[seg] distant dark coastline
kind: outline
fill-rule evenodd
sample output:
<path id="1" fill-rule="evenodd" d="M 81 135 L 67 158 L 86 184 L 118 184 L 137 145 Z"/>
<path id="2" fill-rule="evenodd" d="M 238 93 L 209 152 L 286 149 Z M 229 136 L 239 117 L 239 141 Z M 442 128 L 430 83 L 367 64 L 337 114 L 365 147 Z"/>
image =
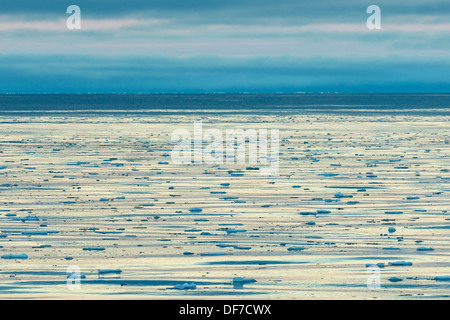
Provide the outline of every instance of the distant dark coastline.
<path id="1" fill-rule="evenodd" d="M 75 111 L 104 112 L 120 110 L 124 112 L 167 111 L 178 110 L 187 111 L 204 110 L 202 111 L 226 110 L 231 112 L 264 110 L 265 111 L 332 111 L 338 110 L 343 111 L 361 110 L 372 111 L 391 111 L 396 110 L 406 112 L 410 110 L 423 111 L 434 109 L 443 109 L 450 108 L 450 94 L 46 94 L 38 95 L 34 94 L 24 95 L 6 94 L 8 95 L 0 95 L 0 111 L 4 113 L 27 112 L 39 112 L 64 111 L 71 112 Z"/>

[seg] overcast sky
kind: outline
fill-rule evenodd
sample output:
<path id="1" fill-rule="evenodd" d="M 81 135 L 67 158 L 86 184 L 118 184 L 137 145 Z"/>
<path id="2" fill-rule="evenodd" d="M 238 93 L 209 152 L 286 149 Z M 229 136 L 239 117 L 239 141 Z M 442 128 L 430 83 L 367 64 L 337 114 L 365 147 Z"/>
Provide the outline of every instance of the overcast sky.
<path id="1" fill-rule="evenodd" d="M 157 92 L 450 92 L 450 0 L 353 1 L 319 0 L 312 1 L 275 0 L 163 0 L 159 1 L 137 0 L 57 0 L 0 0 L 0 93 L 14 93 Z M 381 9 L 381 30 L 367 30 L 367 6 L 377 4 Z M 81 8 L 81 30 L 67 30 L 67 7 L 74 4 Z"/>

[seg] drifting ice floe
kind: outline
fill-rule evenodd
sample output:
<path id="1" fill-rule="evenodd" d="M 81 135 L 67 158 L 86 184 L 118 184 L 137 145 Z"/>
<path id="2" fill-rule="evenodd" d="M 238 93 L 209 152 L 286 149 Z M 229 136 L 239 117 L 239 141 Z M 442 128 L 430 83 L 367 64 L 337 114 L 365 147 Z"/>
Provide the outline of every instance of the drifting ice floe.
<path id="1" fill-rule="evenodd" d="M 223 252 L 210 252 L 208 253 L 200 253 L 200 256 L 223 256 L 227 254 Z"/>
<path id="2" fill-rule="evenodd" d="M 255 279 L 251 279 L 239 277 L 234 277 L 232 281 L 232 286 L 233 284 L 234 289 L 243 289 L 244 285 L 247 284 L 255 283 L 256 281 Z"/>
<path id="3" fill-rule="evenodd" d="M 434 251 L 434 248 L 430 247 L 425 247 L 421 246 L 423 247 L 419 247 L 418 246 L 417 251 Z"/>
<path id="4" fill-rule="evenodd" d="M 99 269 L 98 272 L 99 279 L 100 277 L 104 277 L 106 275 L 120 275 L 122 272 L 122 270 L 118 269 L 110 270 L 112 269 Z"/>
<path id="5" fill-rule="evenodd" d="M 450 276 L 437 276 L 433 279 L 436 281 L 450 281 Z"/>
<path id="6" fill-rule="evenodd" d="M 403 279 L 398 277 L 392 277 L 388 279 L 390 282 L 399 282 L 403 281 Z"/>
<path id="7" fill-rule="evenodd" d="M 389 262 L 389 265 L 392 266 L 412 266 L 412 262 L 398 261 L 394 262 Z"/>
<path id="8" fill-rule="evenodd" d="M 21 259 L 23 260 L 28 259 L 28 255 L 24 253 L 20 254 L 10 254 L 2 255 L 1 258 L 4 259 Z"/>
<path id="9" fill-rule="evenodd" d="M 302 251 L 306 249 L 303 247 L 290 247 L 286 249 L 289 251 Z"/>
<path id="10" fill-rule="evenodd" d="M 195 290 L 197 287 L 195 283 L 185 283 L 183 284 L 178 284 L 176 285 L 172 288 L 170 289 L 181 290 Z"/>

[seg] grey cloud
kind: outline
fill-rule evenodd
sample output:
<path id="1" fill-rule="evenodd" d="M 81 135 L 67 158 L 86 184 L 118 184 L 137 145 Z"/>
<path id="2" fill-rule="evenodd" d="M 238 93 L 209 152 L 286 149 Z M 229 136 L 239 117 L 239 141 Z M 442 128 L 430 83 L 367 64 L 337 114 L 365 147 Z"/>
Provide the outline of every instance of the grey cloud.
<path id="1" fill-rule="evenodd" d="M 450 92 L 450 81 L 447 76 L 450 71 L 450 64 L 446 60 L 428 62 L 409 60 L 400 57 L 387 60 L 379 60 L 359 58 L 351 61 L 340 59 L 316 58 L 276 57 L 228 58 L 210 57 L 172 58 L 135 56 L 130 57 L 66 56 L 0 56 L 0 93 L 23 92 L 30 93 L 49 92 L 58 93 L 117 92 L 137 93 L 178 92 L 192 93 L 215 92 L 349 92 Z"/>
<path id="2" fill-rule="evenodd" d="M 318 23 L 329 22 L 352 23 L 363 20 L 365 16 L 365 9 L 375 1 L 367 0 L 344 1 L 326 0 L 305 1 L 291 0 L 194 0 L 187 1 L 175 0 L 160 0 L 156 1 L 140 0 L 96 0 L 59 1 L 49 0 L 16 0 L 14 1 L 3 1 L 0 10 L 1 14 L 8 15 L 31 15 L 33 18 L 64 15 L 67 7 L 72 4 L 79 4 L 85 17 L 104 19 L 128 16 L 163 18 L 172 19 L 180 23 L 201 24 L 206 23 L 247 24 L 260 23 L 289 24 Z M 379 0 L 375 3 L 380 6 L 386 18 L 395 20 L 403 16 L 433 15 L 437 21 L 449 21 L 450 3 L 444 0 L 418 1 L 400 0 L 402 1 Z"/>

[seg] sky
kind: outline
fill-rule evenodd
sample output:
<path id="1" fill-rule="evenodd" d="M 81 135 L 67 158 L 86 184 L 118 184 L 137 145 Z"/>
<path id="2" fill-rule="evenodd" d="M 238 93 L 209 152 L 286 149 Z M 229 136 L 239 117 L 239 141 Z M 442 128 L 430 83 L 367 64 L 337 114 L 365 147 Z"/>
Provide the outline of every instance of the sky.
<path id="1" fill-rule="evenodd" d="M 358 0 L 348 1 L 324 0 L 307 1 L 293 0 L 163 0 L 159 1 L 145 0 L 0 0 L 0 93 L 175 93 L 252 92 L 272 93 L 283 92 L 345 92 L 450 93 L 450 1 L 446 0 Z M 378 5 L 381 10 L 381 30 L 369 30 L 365 23 L 371 15 L 366 12 L 369 5 Z M 81 8 L 81 30 L 68 30 L 66 23 L 70 15 L 66 11 L 71 4 Z"/>

